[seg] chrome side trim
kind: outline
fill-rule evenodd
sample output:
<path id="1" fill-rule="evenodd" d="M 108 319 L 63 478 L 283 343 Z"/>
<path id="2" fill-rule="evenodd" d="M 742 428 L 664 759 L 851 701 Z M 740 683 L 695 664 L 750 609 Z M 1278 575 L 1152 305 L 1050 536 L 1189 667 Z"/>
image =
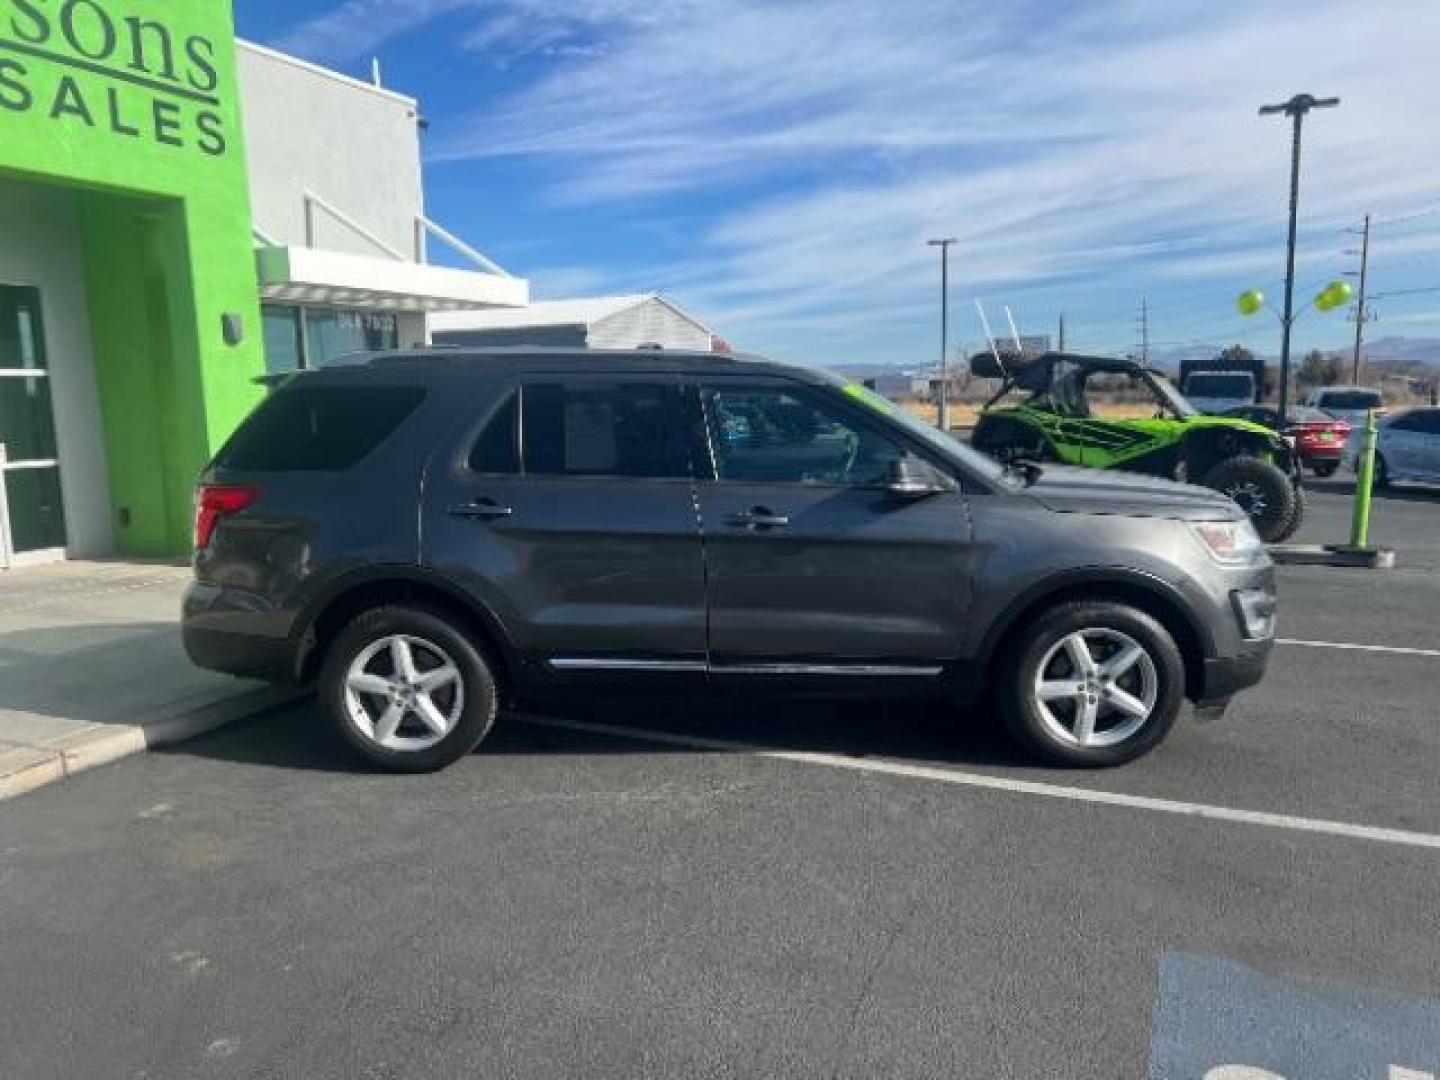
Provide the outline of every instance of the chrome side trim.
<path id="1" fill-rule="evenodd" d="M 554 671 L 588 672 L 611 672 L 700 673 L 770 676 L 827 676 L 938 677 L 943 673 L 943 666 L 929 665 L 824 664 L 775 663 L 771 664 L 707 665 L 704 661 L 625 658 L 554 657 L 548 661 L 548 666 Z"/>
<path id="2" fill-rule="evenodd" d="M 704 673 L 709 669 L 704 661 L 645 659 L 565 657 L 558 657 L 549 659 L 548 664 L 555 671 L 634 671 L 696 673 Z"/>
<path id="3" fill-rule="evenodd" d="M 909 676 L 938 677 L 944 671 L 942 666 L 854 664 L 814 664 L 776 663 L 769 664 L 715 665 L 710 669 L 713 674 L 774 675 L 866 676 Z"/>

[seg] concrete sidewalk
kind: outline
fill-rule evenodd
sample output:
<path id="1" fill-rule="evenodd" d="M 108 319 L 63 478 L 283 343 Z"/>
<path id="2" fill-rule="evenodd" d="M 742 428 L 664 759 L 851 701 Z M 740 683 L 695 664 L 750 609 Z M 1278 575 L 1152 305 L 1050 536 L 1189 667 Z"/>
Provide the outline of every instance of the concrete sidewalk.
<path id="1" fill-rule="evenodd" d="M 296 692 L 200 671 L 185 656 L 177 633 L 180 598 L 191 573 L 186 566 L 112 562 L 71 562 L 0 573 L 0 800 L 156 745 L 179 741 L 294 696 Z"/>

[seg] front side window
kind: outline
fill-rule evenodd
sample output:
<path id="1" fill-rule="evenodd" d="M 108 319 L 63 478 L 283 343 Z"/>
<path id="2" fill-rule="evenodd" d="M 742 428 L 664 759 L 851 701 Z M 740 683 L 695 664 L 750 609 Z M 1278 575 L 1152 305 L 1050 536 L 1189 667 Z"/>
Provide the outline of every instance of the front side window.
<path id="1" fill-rule="evenodd" d="M 537 383 L 524 385 L 521 392 L 520 418 L 522 468 L 527 476 L 607 476 L 661 478 L 687 475 L 683 454 L 676 451 L 677 432 L 671 418 L 678 407 L 678 392 L 660 384 L 565 384 Z"/>
<path id="2" fill-rule="evenodd" d="M 892 463 L 905 456 L 902 446 L 868 426 L 851 420 L 848 415 L 813 396 L 777 387 L 711 388 L 704 390 L 704 404 L 718 480 L 730 482 L 865 486 L 878 486 L 884 484 Z"/>

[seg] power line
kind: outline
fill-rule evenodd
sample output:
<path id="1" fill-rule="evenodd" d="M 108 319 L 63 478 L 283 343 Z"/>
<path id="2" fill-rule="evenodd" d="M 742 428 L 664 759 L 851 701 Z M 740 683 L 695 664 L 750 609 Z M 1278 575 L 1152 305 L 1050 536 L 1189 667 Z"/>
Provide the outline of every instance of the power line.
<path id="1" fill-rule="evenodd" d="M 1372 227 L 1379 228 L 1385 228 L 1436 215 L 1440 215 L 1440 205 L 1396 218 L 1387 219 L 1374 222 Z"/>
<path id="2" fill-rule="evenodd" d="M 1404 296 L 1435 293 L 1440 291 L 1440 286 L 1431 286 L 1402 290 L 1398 290 L 1374 294 L 1371 299 L 1385 299 Z"/>

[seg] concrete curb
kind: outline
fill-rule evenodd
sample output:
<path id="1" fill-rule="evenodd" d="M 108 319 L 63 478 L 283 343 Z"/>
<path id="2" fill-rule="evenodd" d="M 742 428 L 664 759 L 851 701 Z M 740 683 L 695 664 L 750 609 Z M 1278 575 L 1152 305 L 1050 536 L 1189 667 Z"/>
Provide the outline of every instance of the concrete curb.
<path id="1" fill-rule="evenodd" d="M 1363 548 L 1341 545 L 1275 544 L 1267 548 L 1273 560 L 1280 565 L 1312 565 L 1389 570 L 1396 566 L 1396 555 L 1393 549 L 1375 547 Z"/>
<path id="2" fill-rule="evenodd" d="M 182 702 L 146 719 L 130 723 L 97 723 L 39 746 L 0 743 L 0 801 L 18 796 L 89 770 L 156 747 L 176 744 L 215 730 L 237 720 L 290 703 L 302 697 L 305 691 L 289 687 L 263 687 L 207 700 Z"/>

